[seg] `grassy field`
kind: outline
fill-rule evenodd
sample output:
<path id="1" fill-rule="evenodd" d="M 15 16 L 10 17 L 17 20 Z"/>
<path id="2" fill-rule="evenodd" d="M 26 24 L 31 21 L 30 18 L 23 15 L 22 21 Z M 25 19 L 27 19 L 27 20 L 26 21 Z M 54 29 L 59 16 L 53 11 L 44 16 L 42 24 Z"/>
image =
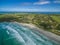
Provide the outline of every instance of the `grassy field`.
<path id="1" fill-rule="evenodd" d="M 51 16 L 53 19 L 59 23 L 60 23 L 60 16 L 56 16 L 58 15 L 54 16 Z"/>
<path id="2" fill-rule="evenodd" d="M 49 31 L 58 35 L 60 35 L 60 14 L 0 14 L 0 22 L 11 22 L 16 21 L 20 23 L 30 23 L 34 24 L 40 28 L 45 29 L 43 30 Z"/>

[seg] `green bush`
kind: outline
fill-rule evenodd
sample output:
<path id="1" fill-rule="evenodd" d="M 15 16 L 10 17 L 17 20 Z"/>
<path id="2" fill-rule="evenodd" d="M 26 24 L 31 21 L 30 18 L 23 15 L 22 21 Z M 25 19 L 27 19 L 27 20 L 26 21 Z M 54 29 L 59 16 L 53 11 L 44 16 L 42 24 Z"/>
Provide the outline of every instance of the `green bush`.
<path id="1" fill-rule="evenodd" d="M 55 28 L 58 30 L 60 30 L 60 24 L 57 24 L 59 25 Z"/>

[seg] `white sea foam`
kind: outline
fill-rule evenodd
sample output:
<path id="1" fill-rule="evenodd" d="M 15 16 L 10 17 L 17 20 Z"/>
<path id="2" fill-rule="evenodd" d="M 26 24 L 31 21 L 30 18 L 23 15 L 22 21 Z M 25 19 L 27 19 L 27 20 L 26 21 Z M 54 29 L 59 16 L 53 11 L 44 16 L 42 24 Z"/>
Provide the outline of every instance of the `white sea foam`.
<path id="1" fill-rule="evenodd" d="M 25 42 L 19 33 L 14 29 L 9 26 L 6 26 L 7 29 L 12 37 L 17 38 L 16 39 L 17 41 L 22 42 L 25 44 Z M 7 39 L 11 39 L 11 37 L 9 38 Z M 12 32 L 12 33 L 11 34 L 11 32 Z"/>

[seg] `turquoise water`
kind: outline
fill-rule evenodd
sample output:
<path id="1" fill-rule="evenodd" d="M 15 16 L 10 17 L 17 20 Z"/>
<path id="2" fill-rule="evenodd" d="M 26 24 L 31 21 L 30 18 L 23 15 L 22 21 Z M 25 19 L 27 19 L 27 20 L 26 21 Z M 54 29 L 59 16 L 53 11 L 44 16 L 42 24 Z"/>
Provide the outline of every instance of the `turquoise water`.
<path id="1" fill-rule="evenodd" d="M 48 38 L 42 34 L 37 31 L 35 31 L 26 27 L 23 26 L 17 23 L 9 22 L 2 22 L 4 23 L 0 23 L 0 45 L 60 45 L 60 44 L 57 43 L 52 41 Z"/>

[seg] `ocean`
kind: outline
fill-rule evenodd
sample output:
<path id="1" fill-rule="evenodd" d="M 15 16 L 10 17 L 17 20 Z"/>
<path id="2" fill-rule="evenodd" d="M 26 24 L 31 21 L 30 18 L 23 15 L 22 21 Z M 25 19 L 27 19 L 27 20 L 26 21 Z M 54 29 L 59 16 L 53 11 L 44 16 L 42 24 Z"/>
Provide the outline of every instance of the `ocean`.
<path id="1" fill-rule="evenodd" d="M 13 14 L 17 13 L 26 14 L 60 14 L 60 12 L 0 12 L 0 14 Z"/>

